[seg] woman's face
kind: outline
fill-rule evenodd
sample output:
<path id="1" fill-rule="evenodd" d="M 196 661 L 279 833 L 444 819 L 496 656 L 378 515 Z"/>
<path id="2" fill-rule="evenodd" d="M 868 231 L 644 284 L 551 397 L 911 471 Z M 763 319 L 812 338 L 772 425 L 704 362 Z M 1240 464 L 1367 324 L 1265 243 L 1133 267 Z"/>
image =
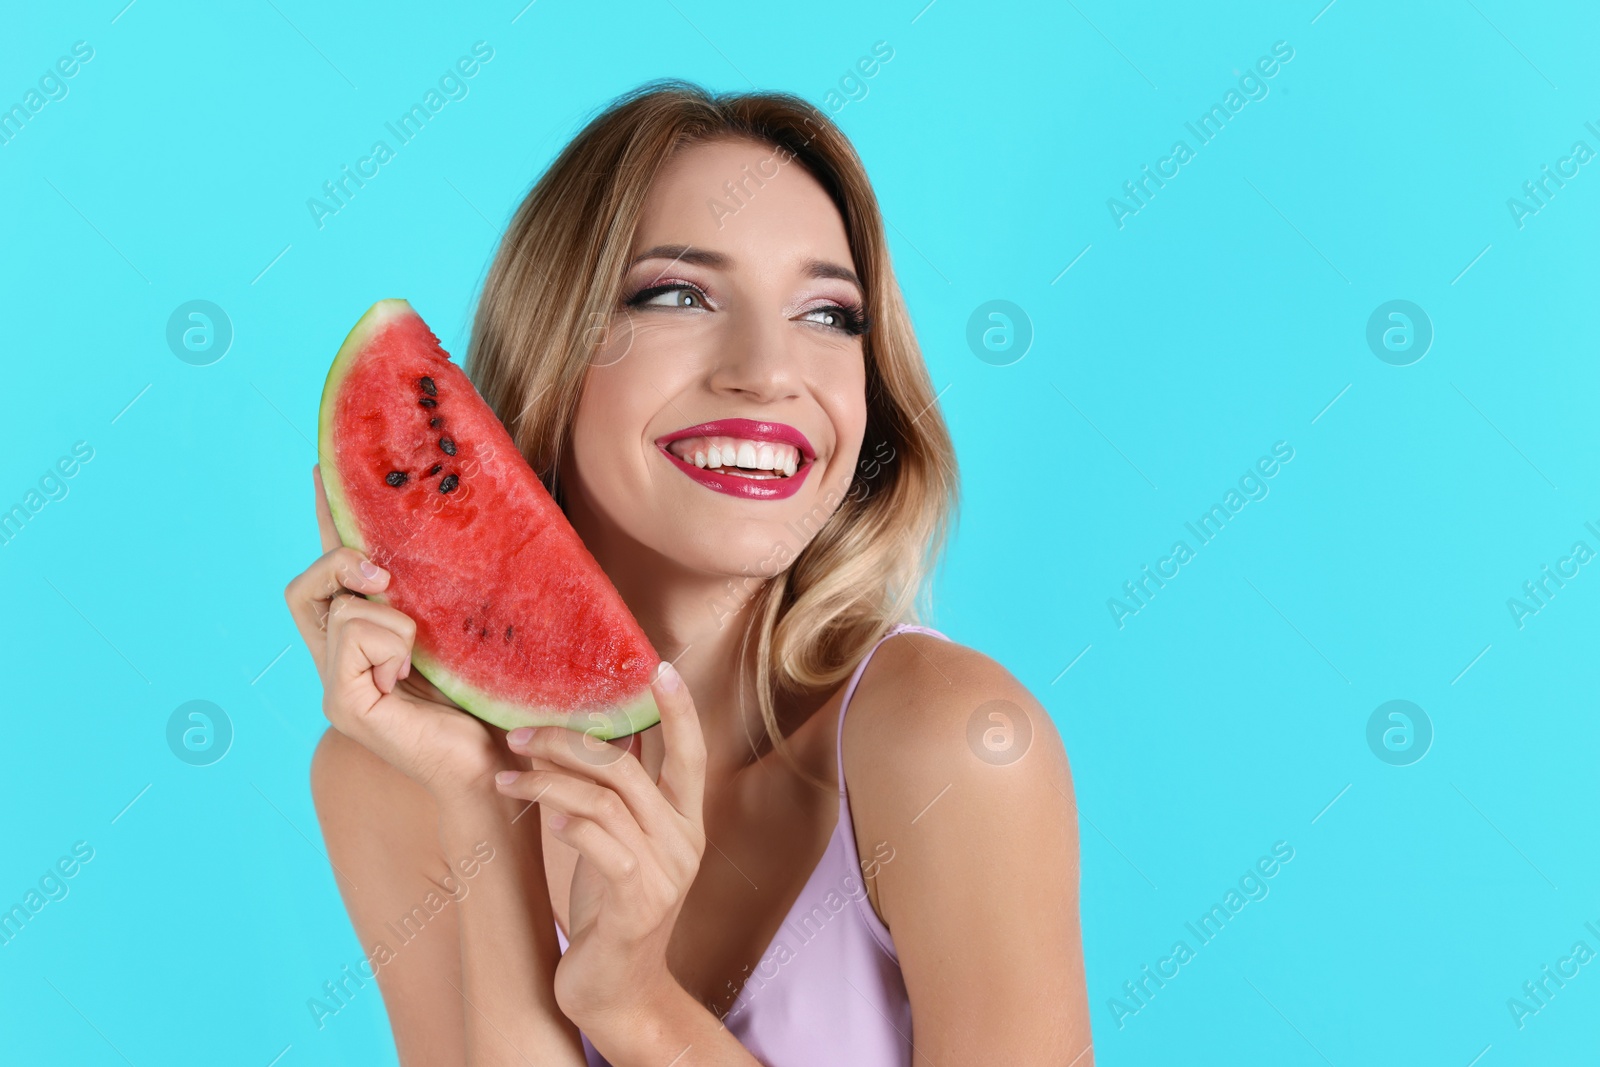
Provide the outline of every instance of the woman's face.
<path id="1" fill-rule="evenodd" d="M 720 575 L 770 576 L 784 569 L 830 516 L 849 489 L 867 421 L 863 340 L 858 331 L 864 300 L 840 214 L 822 187 L 794 160 L 779 150 L 743 140 L 697 145 L 678 152 L 652 183 L 632 248 L 619 308 L 592 358 L 572 433 L 567 468 L 569 508 L 590 546 L 608 563 L 641 545 L 692 570 Z"/>

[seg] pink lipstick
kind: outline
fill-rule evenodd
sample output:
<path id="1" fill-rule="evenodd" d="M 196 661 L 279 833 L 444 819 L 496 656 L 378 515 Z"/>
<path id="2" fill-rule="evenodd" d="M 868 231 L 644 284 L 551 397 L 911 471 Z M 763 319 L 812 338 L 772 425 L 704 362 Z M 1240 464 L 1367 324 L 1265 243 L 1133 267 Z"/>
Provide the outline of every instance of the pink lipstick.
<path id="1" fill-rule="evenodd" d="M 806 477 L 815 458 L 815 452 L 809 440 L 797 428 L 785 424 L 738 418 L 716 420 L 684 428 L 662 436 L 655 441 L 659 449 L 678 469 L 697 482 L 716 491 L 749 499 L 766 500 L 787 498 L 796 492 Z M 729 473 L 700 466 L 673 453 L 668 445 L 689 438 L 720 438 L 760 444 L 767 441 L 782 449 L 785 445 L 793 448 L 794 472 L 785 476 L 762 469 L 759 476 Z M 748 455 L 743 463 L 732 462 L 734 453 L 730 451 L 728 461 L 718 464 L 726 469 L 752 469 Z M 737 451 L 746 452 L 754 445 L 745 445 Z"/>

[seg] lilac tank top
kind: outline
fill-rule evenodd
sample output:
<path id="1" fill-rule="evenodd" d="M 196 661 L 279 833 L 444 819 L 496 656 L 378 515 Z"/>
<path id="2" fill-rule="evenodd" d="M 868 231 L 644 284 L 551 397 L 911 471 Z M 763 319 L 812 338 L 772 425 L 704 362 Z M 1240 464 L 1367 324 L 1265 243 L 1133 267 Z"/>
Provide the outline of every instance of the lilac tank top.
<path id="1" fill-rule="evenodd" d="M 898 633 L 916 632 L 949 639 L 934 629 L 901 623 L 880 638 L 853 672 L 842 697 L 835 745 L 839 787 L 838 820 L 825 852 L 722 1021 L 731 1033 L 766 1067 L 910 1067 L 912 1058 L 910 1005 L 892 938 L 867 897 L 846 790 L 842 754 L 843 718 L 869 660 L 885 639 Z M 584 1036 L 583 1043 L 589 1067 L 611 1067 Z M 557 924 L 558 940 L 563 954 L 569 943 Z"/>

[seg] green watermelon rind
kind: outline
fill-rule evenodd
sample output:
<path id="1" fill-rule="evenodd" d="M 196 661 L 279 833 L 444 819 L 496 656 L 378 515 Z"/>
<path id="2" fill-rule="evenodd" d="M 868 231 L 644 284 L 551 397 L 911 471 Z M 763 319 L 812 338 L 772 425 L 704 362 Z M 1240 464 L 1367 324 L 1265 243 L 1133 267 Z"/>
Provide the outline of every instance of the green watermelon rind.
<path id="1" fill-rule="evenodd" d="M 338 351 L 326 378 L 319 409 L 317 452 L 320 471 L 330 512 L 343 544 L 365 554 L 367 549 L 344 495 L 343 486 L 333 451 L 334 421 L 337 394 L 355 360 L 370 338 L 391 321 L 412 309 L 407 301 L 400 299 L 387 299 L 374 304 L 351 329 Z"/>
<path id="2" fill-rule="evenodd" d="M 508 731 L 521 727 L 561 726 L 605 740 L 623 737 L 643 730 L 660 722 L 659 710 L 649 687 L 620 703 L 592 709 L 565 709 L 528 707 L 503 701 L 481 691 L 421 650 L 413 649 L 413 665 L 439 689 L 473 715 Z"/>
<path id="3" fill-rule="evenodd" d="M 474 716 L 508 731 L 522 727 L 554 725 L 577 730 L 603 741 L 637 733 L 660 722 L 660 711 L 648 686 L 619 703 L 592 709 L 523 706 L 504 701 L 482 690 L 420 648 L 412 648 L 412 666 L 454 702 Z M 331 516 L 342 543 L 365 554 L 369 552 L 346 499 L 333 450 L 335 401 L 343 381 L 367 342 L 393 320 L 415 312 L 407 300 L 395 298 L 378 301 L 355 324 L 340 347 L 327 376 L 320 402 L 318 425 L 318 461 Z M 369 598 L 386 605 L 388 599 L 376 593 Z"/>

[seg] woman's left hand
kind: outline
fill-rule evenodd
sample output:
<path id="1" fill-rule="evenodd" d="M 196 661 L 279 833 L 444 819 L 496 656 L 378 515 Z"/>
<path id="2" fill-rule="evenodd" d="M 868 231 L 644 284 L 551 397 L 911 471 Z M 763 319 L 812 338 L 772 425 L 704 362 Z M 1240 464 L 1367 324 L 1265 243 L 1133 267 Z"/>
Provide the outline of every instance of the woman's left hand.
<path id="1" fill-rule="evenodd" d="M 652 687 L 660 714 L 665 753 L 659 776 L 653 780 L 635 755 L 616 744 L 596 745 L 591 738 L 565 727 L 522 728 L 506 735 L 511 750 L 533 758 L 529 772 L 502 771 L 495 779 L 501 794 L 536 802 L 551 812 L 550 829 L 578 852 L 568 907 L 569 946 L 557 967 L 554 992 L 561 1011 L 586 1031 L 612 1022 L 624 1026 L 669 1000 L 677 984 L 665 962 L 667 945 L 688 890 L 697 875 L 706 840 L 702 812 L 706 757 L 704 740 L 694 704 L 675 669 L 664 663 Z"/>

